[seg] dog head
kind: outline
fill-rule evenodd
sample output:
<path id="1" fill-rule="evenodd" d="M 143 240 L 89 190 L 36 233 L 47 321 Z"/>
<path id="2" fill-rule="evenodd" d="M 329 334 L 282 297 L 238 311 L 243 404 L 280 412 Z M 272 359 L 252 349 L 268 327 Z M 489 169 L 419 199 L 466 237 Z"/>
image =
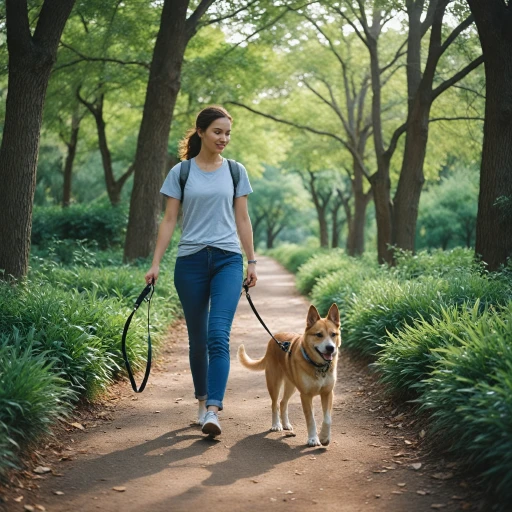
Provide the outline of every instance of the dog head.
<path id="1" fill-rule="evenodd" d="M 322 319 L 315 306 L 311 305 L 308 312 L 304 340 L 305 348 L 314 361 L 321 362 L 332 361 L 337 354 L 338 349 L 341 344 L 339 311 L 337 306 L 334 302 L 330 308 L 326 317 Z"/>

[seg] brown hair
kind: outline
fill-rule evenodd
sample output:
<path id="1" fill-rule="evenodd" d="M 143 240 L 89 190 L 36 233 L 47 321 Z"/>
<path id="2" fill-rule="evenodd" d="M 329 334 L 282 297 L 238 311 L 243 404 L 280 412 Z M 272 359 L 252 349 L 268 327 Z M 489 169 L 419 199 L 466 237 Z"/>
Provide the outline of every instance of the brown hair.
<path id="1" fill-rule="evenodd" d="M 179 158 L 182 160 L 188 160 L 198 155 L 201 148 L 201 139 L 198 134 L 199 129 L 203 132 L 205 132 L 212 122 L 220 118 L 228 118 L 232 123 L 233 119 L 226 109 L 220 106 L 214 105 L 205 108 L 199 112 L 196 119 L 195 128 L 188 130 L 185 136 L 179 143 Z"/>

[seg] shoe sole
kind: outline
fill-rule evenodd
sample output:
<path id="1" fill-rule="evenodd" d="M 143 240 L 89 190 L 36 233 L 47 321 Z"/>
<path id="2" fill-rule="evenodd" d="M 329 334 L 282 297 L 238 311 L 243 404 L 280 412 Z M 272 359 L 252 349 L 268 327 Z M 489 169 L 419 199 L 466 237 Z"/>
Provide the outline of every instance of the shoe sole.
<path id="1" fill-rule="evenodd" d="M 217 436 L 221 434 L 221 430 L 219 426 L 214 423 L 210 422 L 208 422 L 202 426 L 202 432 L 213 437 Z"/>

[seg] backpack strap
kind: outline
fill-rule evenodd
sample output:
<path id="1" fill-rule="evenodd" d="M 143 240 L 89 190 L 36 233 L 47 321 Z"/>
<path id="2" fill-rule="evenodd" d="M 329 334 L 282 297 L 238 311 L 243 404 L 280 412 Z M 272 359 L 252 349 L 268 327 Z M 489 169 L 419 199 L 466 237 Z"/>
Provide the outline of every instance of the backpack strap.
<path id="1" fill-rule="evenodd" d="M 239 164 L 234 160 L 228 159 L 228 163 L 232 179 L 233 180 L 234 190 L 233 202 L 234 202 L 236 195 L 236 191 L 238 184 L 240 180 L 241 170 Z"/>
<path id="2" fill-rule="evenodd" d="M 189 176 L 190 171 L 191 161 L 189 160 L 185 160 L 181 162 L 180 167 L 180 177 L 181 199 L 181 203 L 182 201 L 183 203 L 185 186 Z"/>

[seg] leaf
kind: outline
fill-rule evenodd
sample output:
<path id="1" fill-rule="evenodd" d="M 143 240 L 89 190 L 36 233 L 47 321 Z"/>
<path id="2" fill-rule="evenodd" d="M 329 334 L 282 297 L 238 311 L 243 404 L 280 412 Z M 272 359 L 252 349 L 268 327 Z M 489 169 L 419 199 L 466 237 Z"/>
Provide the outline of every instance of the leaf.
<path id="1" fill-rule="evenodd" d="M 85 430 L 84 426 L 82 424 L 75 422 L 71 423 L 70 424 L 70 425 L 76 428 L 81 430 Z"/>
<path id="2" fill-rule="evenodd" d="M 24 498 L 24 496 L 19 496 L 15 498 L 12 500 L 18 503 L 20 503 Z"/>
<path id="3" fill-rule="evenodd" d="M 60 491 L 53 491 L 53 495 L 54 494 L 59 496 L 64 495 L 64 492 Z"/>
<path id="4" fill-rule="evenodd" d="M 415 470 L 419 470 L 422 466 L 422 463 L 414 463 L 410 465 L 411 468 Z"/>
<path id="5" fill-rule="evenodd" d="M 115 486 L 117 487 L 113 487 L 112 490 L 119 492 L 124 492 L 126 491 L 126 487 L 122 486 Z"/>

